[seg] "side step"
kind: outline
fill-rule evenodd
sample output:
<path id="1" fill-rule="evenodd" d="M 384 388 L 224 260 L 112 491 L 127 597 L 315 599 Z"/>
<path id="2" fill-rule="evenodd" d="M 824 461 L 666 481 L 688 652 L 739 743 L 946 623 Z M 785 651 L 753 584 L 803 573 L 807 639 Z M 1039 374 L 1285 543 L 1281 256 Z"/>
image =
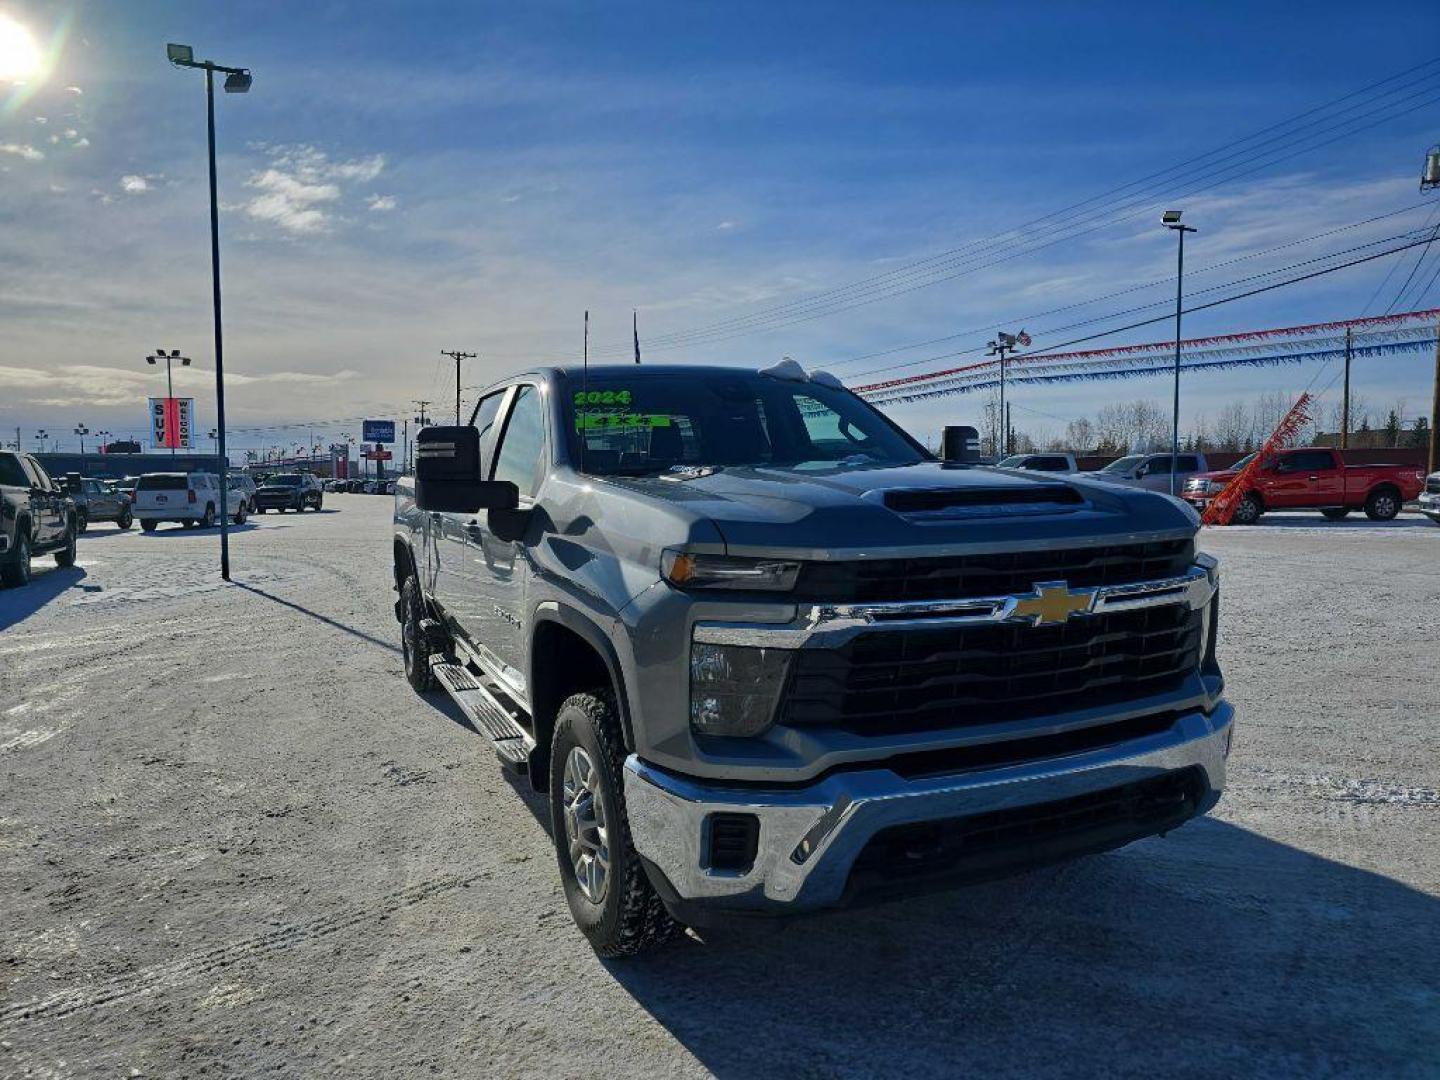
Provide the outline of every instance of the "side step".
<path id="1" fill-rule="evenodd" d="M 489 739 L 497 756 L 505 767 L 519 771 L 527 769 L 531 742 L 530 736 L 497 696 L 468 668 L 457 663 L 434 661 L 431 666 L 433 674 L 479 731 Z"/>

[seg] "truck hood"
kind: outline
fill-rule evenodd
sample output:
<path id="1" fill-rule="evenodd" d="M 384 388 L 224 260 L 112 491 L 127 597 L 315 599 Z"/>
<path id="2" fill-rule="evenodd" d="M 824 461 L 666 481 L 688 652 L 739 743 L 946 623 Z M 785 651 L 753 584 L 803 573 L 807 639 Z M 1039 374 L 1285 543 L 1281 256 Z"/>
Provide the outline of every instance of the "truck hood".
<path id="1" fill-rule="evenodd" d="M 1184 536 L 1196 530 L 1194 511 L 1166 495 L 1091 481 L 1075 475 L 1038 475 L 1032 472 L 948 466 L 937 461 L 903 466 L 817 469 L 805 468 L 729 467 L 658 477 L 611 481 L 713 522 L 730 552 L 737 554 L 785 554 L 818 559 L 892 554 L 897 548 L 912 553 L 954 553 L 965 548 L 1043 549 L 1068 540 L 1086 543 L 1153 535 Z"/>
<path id="2" fill-rule="evenodd" d="M 1231 469 L 1229 470 L 1217 470 L 1194 473 L 1190 475 L 1191 480 L 1197 479 L 1207 481 L 1228 481 L 1234 478 L 1237 474 L 1238 470 Z"/>

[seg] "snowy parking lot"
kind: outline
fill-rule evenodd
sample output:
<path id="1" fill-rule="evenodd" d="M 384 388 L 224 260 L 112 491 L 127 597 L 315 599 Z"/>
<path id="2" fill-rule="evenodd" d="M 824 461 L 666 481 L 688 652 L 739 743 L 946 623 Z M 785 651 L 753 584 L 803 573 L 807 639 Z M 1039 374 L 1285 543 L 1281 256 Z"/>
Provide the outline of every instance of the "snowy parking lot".
<path id="1" fill-rule="evenodd" d="M 572 924 L 559 885 L 543 802 L 522 795 L 444 697 L 419 698 L 404 681 L 392 606 L 388 498 L 328 494 L 323 512 L 258 516 L 232 534 L 233 585 L 220 582 L 215 532 L 91 528 L 70 571 L 38 559 L 30 587 L 0 592 L 0 1076 L 573 1076 L 1306 1075 L 1437 1076 L 1440 1060 L 1440 528 L 1409 513 L 1387 524 L 1272 513 L 1255 527 L 1205 531 L 1201 546 L 1223 560 L 1222 661 L 1240 718 L 1228 792 L 1214 816 L 1124 850 L 968 890 L 809 919 L 696 935 L 641 961 L 601 963 Z"/>

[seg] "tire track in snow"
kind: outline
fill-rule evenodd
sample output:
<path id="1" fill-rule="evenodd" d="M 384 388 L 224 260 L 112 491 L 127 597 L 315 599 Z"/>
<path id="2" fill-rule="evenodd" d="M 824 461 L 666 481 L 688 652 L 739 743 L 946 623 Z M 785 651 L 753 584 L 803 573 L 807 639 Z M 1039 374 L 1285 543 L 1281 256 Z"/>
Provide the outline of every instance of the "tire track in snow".
<path id="1" fill-rule="evenodd" d="M 154 964 L 86 986 L 67 989 L 42 997 L 0 1008 L 0 1026 L 23 1020 L 61 1019 L 81 1011 L 163 991 L 243 962 L 261 959 L 310 944 L 421 903 L 481 879 L 485 874 L 475 874 L 463 877 L 444 877 L 399 890 L 363 907 L 354 907 L 302 923 L 286 925 L 247 939 L 177 959 Z"/>

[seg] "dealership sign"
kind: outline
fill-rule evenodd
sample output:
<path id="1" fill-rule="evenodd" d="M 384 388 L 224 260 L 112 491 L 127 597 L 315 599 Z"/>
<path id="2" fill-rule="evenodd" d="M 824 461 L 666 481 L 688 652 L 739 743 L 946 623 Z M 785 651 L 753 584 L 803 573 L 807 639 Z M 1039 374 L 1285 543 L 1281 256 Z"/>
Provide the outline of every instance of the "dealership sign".
<path id="1" fill-rule="evenodd" d="M 151 441 L 154 448 L 189 449 L 194 448 L 194 398 L 148 398 L 151 426 Z"/>
<path id="2" fill-rule="evenodd" d="M 395 422 L 391 420 L 365 420 L 363 424 L 362 439 L 367 442 L 382 443 L 395 443 Z"/>

